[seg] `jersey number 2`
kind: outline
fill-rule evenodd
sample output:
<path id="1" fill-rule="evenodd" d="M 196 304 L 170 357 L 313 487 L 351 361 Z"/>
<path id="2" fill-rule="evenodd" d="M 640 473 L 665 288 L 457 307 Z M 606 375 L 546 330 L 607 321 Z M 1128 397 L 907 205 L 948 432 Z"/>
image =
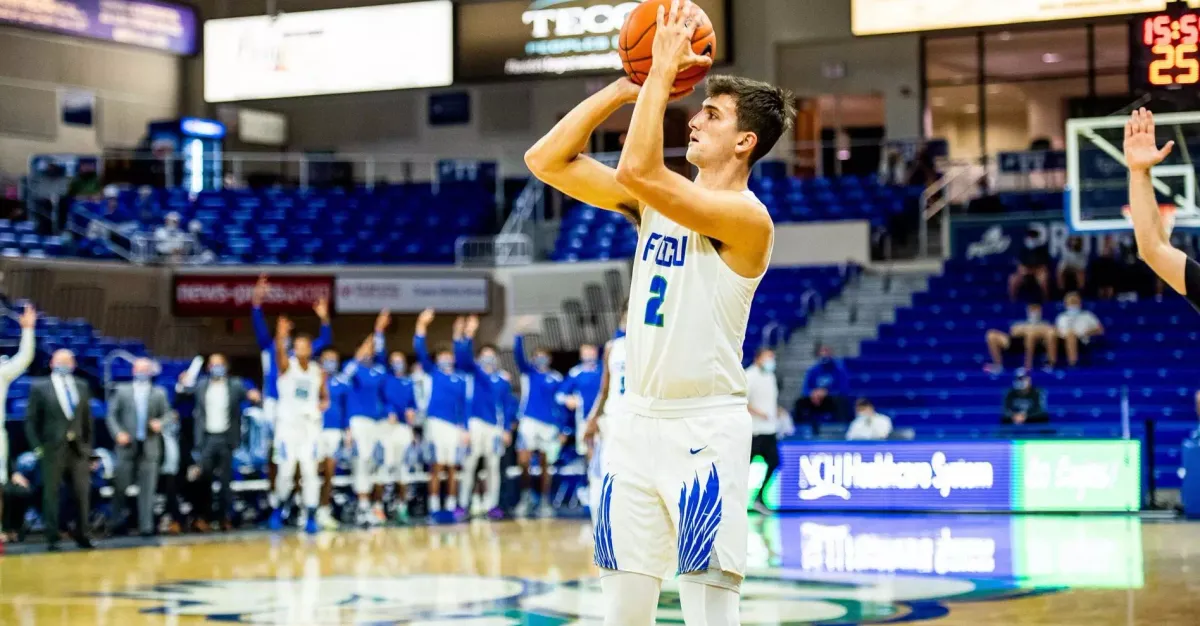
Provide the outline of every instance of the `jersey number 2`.
<path id="1" fill-rule="evenodd" d="M 664 316 L 659 311 L 663 304 L 668 284 L 666 278 L 660 275 L 656 275 L 652 279 L 649 290 L 652 297 L 648 300 L 645 315 L 645 324 L 661 328 L 664 324 Z"/>

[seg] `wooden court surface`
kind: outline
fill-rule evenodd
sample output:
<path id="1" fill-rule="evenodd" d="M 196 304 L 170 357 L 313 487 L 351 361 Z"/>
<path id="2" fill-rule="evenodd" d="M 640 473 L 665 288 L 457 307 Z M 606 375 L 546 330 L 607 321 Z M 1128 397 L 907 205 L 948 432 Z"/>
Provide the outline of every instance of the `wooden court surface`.
<path id="1" fill-rule="evenodd" d="M 599 592 L 591 559 L 591 530 L 586 520 L 542 520 L 331 533 L 312 537 L 260 533 L 180 539 L 149 547 L 0 556 L 0 623 L 6 626 L 85 625 L 133 626 L 238 623 L 294 625 L 409 624 L 424 626 L 558 626 L 600 623 Z M 1195 626 L 1200 623 L 1200 524 L 1140 522 L 1137 518 L 998 518 L 975 516 L 929 518 L 789 516 L 753 522 L 749 550 L 752 570 L 744 586 L 742 621 L 745 626 L 874 623 L 1102 625 L 1130 624 Z M 658 624 L 680 624 L 677 599 L 668 584 L 660 604 Z"/>

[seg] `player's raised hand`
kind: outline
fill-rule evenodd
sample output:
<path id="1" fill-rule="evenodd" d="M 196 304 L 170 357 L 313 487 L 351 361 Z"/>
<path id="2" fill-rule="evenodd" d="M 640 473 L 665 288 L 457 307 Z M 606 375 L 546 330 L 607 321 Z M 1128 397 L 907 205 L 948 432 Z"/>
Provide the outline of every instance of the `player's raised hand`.
<path id="1" fill-rule="evenodd" d="M 277 319 L 276 330 L 276 338 L 289 338 L 294 326 L 288 317 L 282 315 Z"/>
<path id="2" fill-rule="evenodd" d="M 420 313 L 417 321 L 418 325 L 428 326 L 435 318 L 435 310 L 432 308 L 427 308 Z"/>
<path id="3" fill-rule="evenodd" d="M 452 331 L 453 336 L 456 340 L 461 339 L 464 335 L 466 321 L 463 316 L 457 316 L 454 321 Z"/>
<path id="4" fill-rule="evenodd" d="M 384 332 L 390 324 L 391 319 L 390 314 L 390 310 L 384 308 L 378 315 L 375 324 L 375 332 Z"/>
<path id="5" fill-rule="evenodd" d="M 1133 112 L 1125 126 L 1124 149 L 1124 155 L 1127 166 L 1131 171 L 1146 171 L 1162 162 L 1171 153 L 1175 141 L 1169 141 L 1160 149 L 1157 145 L 1153 114 L 1143 107 Z"/>
<path id="6" fill-rule="evenodd" d="M 652 67 L 651 72 L 660 67 L 671 68 L 676 72 L 698 65 L 711 66 L 713 60 L 705 55 L 696 54 L 692 47 L 692 38 L 701 21 L 699 17 L 699 9 L 689 0 L 673 0 L 669 11 L 661 5 L 658 10 L 657 27 L 652 49 L 653 58 L 656 62 Z M 657 61 L 663 61 L 661 66 Z"/>
<path id="7" fill-rule="evenodd" d="M 479 327 L 479 319 L 478 315 L 470 315 L 466 320 L 464 330 L 465 336 L 469 338 L 474 338 Z"/>
<path id="8" fill-rule="evenodd" d="M 260 275 L 254 289 L 252 296 L 252 305 L 256 308 L 260 308 L 265 301 L 269 288 L 268 276 L 265 273 Z"/>
<path id="9" fill-rule="evenodd" d="M 37 314 L 36 309 L 32 306 L 27 304 L 24 308 L 22 315 L 20 316 L 19 323 L 21 328 L 27 330 L 31 330 L 35 328 L 37 319 Z"/>
<path id="10" fill-rule="evenodd" d="M 540 318 L 535 315 L 527 315 L 518 318 L 515 323 L 516 332 L 523 335 L 535 332 L 538 328 Z"/>
<path id="11" fill-rule="evenodd" d="M 329 313 L 328 298 L 322 298 L 314 303 L 313 308 L 314 312 L 323 323 L 327 323 L 329 319 Z"/>

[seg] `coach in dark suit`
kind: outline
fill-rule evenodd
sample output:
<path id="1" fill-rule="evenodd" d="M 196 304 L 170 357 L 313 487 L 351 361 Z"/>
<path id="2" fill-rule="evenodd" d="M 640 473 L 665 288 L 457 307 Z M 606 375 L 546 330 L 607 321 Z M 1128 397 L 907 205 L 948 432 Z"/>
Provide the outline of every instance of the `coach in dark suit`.
<path id="1" fill-rule="evenodd" d="M 164 454 L 164 441 L 162 432 L 167 422 L 175 418 L 167 399 L 166 389 L 152 383 L 155 364 L 149 358 L 138 358 L 133 365 L 134 382 L 117 385 L 107 416 L 108 429 L 116 444 L 115 489 L 113 503 L 113 518 L 118 528 L 123 530 L 128 514 L 126 493 L 136 468 L 138 489 L 138 532 L 145 537 L 153 534 L 154 526 L 153 508 L 159 470 Z"/>
<path id="2" fill-rule="evenodd" d="M 59 537 L 59 492 L 64 477 L 71 483 L 79 515 L 72 535 L 80 548 L 89 549 L 94 547 L 87 535 L 89 509 L 90 470 L 93 436 L 93 419 L 90 407 L 91 394 L 86 382 L 74 376 L 75 356 L 69 349 L 55 351 L 51 361 L 52 375 L 40 380 L 31 386 L 25 421 L 26 434 L 30 445 L 41 459 L 43 482 L 43 515 L 49 550 L 57 550 Z"/>
<path id="3" fill-rule="evenodd" d="M 227 530 L 231 530 L 232 492 L 230 486 L 233 469 L 233 453 L 240 444 L 242 403 L 246 401 L 257 403 L 262 400 L 258 391 L 249 389 L 243 378 L 228 376 L 227 363 L 223 354 L 210 355 L 208 362 L 208 375 L 197 381 L 188 380 L 188 372 L 182 373 L 176 387 L 177 393 L 193 395 L 195 402 L 193 413 L 195 431 L 193 449 L 202 471 L 201 484 L 208 487 L 200 490 L 205 501 L 197 503 L 196 529 L 204 533 L 209 527 L 205 518 Z M 211 486 L 215 477 L 219 485 L 219 509 L 213 511 Z"/>

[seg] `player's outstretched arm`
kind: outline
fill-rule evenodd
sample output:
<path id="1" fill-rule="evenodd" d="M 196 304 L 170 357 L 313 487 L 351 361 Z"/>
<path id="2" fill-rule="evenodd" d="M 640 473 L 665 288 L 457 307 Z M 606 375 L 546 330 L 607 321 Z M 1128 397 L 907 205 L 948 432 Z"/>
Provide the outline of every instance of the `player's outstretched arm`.
<path id="1" fill-rule="evenodd" d="M 673 84 L 679 71 L 695 65 L 710 64 L 711 58 L 693 53 L 690 41 L 696 26 L 690 19 L 692 4 L 682 8 L 675 2 L 669 15 L 661 8 L 654 43 L 654 58 L 665 60 L 654 64 L 636 103 L 626 143 L 617 170 L 616 180 L 645 205 L 651 206 L 674 222 L 721 242 L 732 254 L 726 258 L 735 271 L 744 276 L 758 276 L 766 268 L 773 236 L 773 224 L 765 209 L 738 191 L 708 189 L 668 169 L 663 156 L 663 120 Z M 714 107 L 706 106 L 706 115 L 722 114 Z"/>
<path id="2" fill-rule="evenodd" d="M 1179 293 L 1186 295 L 1191 299 L 1200 298 L 1200 294 L 1187 288 L 1187 268 L 1189 261 L 1186 254 L 1172 246 L 1169 239 L 1168 230 L 1164 228 L 1152 180 L 1151 169 L 1168 156 L 1173 148 L 1173 142 L 1169 142 L 1160 149 L 1156 142 L 1153 114 L 1142 108 L 1133 112 L 1125 127 L 1124 154 L 1127 166 L 1130 170 L 1129 191 L 1129 203 L 1139 254 L 1155 273 Z"/>
<path id="3" fill-rule="evenodd" d="M 639 211 L 637 200 L 617 182 L 615 170 L 584 154 L 594 130 L 614 112 L 624 105 L 634 102 L 638 96 L 639 87 L 625 77 L 612 83 L 578 105 L 525 153 L 525 162 L 534 175 L 547 184 L 578 200 L 601 208 L 620 212 L 636 217 Z"/>

